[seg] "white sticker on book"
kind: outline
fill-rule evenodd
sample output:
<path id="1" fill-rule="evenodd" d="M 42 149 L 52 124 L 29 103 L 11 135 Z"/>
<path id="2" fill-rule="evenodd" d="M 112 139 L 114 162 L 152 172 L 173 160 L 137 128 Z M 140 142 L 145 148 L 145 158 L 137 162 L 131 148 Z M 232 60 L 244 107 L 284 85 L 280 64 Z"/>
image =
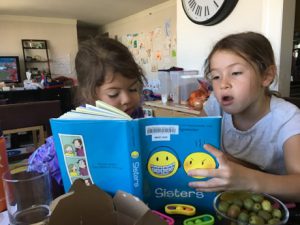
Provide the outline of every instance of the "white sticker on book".
<path id="1" fill-rule="evenodd" d="M 146 126 L 145 128 L 145 132 L 147 136 L 151 135 L 152 139 L 152 141 L 170 141 L 170 136 L 173 135 L 178 135 L 179 133 L 179 126 L 177 125 L 152 125 L 150 126 Z"/>

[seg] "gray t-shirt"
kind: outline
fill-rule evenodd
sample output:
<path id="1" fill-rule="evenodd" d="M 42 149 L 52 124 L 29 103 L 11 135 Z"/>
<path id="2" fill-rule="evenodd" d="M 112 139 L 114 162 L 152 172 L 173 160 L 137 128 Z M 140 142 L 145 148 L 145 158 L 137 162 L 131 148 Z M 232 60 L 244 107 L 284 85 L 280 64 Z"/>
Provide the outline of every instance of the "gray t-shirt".
<path id="1" fill-rule="evenodd" d="M 286 174 L 286 168 L 284 160 L 283 147 L 286 140 L 295 135 L 300 133 L 300 110 L 294 105 L 284 100 L 284 99 L 272 96 L 270 106 L 270 112 L 260 119 L 256 124 L 246 131 L 242 131 L 235 128 L 232 122 L 232 116 L 222 111 L 214 95 L 212 94 L 204 106 L 204 110 L 208 116 L 223 116 L 222 127 L 222 150 L 230 154 L 236 158 L 249 162 L 256 165 L 263 170 L 275 174 Z"/>

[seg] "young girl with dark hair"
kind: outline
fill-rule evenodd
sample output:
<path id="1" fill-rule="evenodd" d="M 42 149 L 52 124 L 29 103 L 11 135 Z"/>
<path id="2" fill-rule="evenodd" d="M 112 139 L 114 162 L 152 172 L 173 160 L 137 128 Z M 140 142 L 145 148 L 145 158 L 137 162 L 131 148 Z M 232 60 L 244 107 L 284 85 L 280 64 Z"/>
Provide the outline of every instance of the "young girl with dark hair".
<path id="1" fill-rule="evenodd" d="M 203 146 L 206 150 L 215 155 L 220 165 L 217 169 L 197 169 L 188 173 L 192 176 L 204 176 L 213 178 L 203 182 L 191 182 L 190 186 L 200 191 L 244 190 L 269 193 L 285 200 L 300 202 L 300 109 L 281 98 L 275 96 L 269 88 L 276 75 L 276 68 L 272 46 L 266 37 L 258 33 L 252 32 L 247 32 L 230 35 L 217 42 L 206 60 L 205 69 L 206 77 L 212 82 L 213 92 L 204 106 L 203 116 L 223 116 L 222 133 L 222 147 L 221 151 L 209 145 Z"/>
<path id="2" fill-rule="evenodd" d="M 109 104 L 125 112 L 133 118 L 143 117 L 143 112 L 141 106 L 141 96 L 143 84 L 145 78 L 141 69 L 135 61 L 132 55 L 126 46 L 116 40 L 104 37 L 97 37 L 81 43 L 75 60 L 75 65 L 77 74 L 78 84 L 75 101 L 77 105 L 88 104 L 95 105 L 95 100 L 100 100 Z M 63 192 L 62 181 L 52 135 L 47 139 L 45 144 L 40 147 L 30 156 L 29 161 L 30 167 L 34 170 L 36 165 L 43 163 L 48 163 L 51 175 L 54 182 L 58 184 L 54 191 L 56 196 Z"/>

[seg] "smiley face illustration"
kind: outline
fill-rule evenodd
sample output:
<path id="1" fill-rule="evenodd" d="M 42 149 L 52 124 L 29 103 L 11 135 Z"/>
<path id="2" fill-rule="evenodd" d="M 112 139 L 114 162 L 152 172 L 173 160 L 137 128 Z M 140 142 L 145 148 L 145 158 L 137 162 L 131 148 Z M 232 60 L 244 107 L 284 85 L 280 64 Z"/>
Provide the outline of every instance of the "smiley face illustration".
<path id="1" fill-rule="evenodd" d="M 195 169 L 201 169 L 216 168 L 216 162 L 212 156 L 206 153 L 202 152 L 195 152 L 197 153 L 193 153 L 187 156 L 184 162 L 184 166 L 183 166 L 186 173 L 190 170 Z M 194 176 L 194 178 L 202 179 L 206 177 Z"/>
<path id="2" fill-rule="evenodd" d="M 179 165 L 178 159 L 176 158 L 175 154 L 168 151 L 167 151 L 161 150 L 163 151 L 158 151 L 151 155 L 148 161 L 147 166 L 148 171 L 153 177 L 160 178 L 166 178 L 171 176 L 175 174 L 178 169 Z"/>
<path id="3" fill-rule="evenodd" d="M 131 154 L 131 158 L 136 159 L 139 157 L 139 152 L 137 151 L 132 151 Z"/>

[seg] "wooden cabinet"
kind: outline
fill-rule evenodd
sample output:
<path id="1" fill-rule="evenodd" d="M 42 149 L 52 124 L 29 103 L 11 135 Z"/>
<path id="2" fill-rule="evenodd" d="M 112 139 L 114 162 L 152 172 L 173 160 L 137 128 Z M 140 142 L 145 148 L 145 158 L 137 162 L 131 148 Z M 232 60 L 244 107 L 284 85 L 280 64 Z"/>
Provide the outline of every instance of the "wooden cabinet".
<path id="1" fill-rule="evenodd" d="M 146 102 L 145 102 L 143 107 L 146 109 L 150 109 L 152 110 L 155 117 L 199 117 L 200 115 L 200 111 L 194 110 L 185 105 L 181 105 L 170 103 L 164 104 L 163 105 L 161 101 L 148 101 Z"/>
<path id="2" fill-rule="evenodd" d="M 16 90 L 12 89 L 9 91 L 1 91 L 0 89 L 0 101 L 1 103 L 1 99 L 6 104 L 11 104 L 28 102 L 45 101 L 56 100 L 60 100 L 61 104 L 61 109 L 63 113 L 69 111 L 75 107 L 74 104 L 74 96 L 76 91 L 76 87 L 69 88 L 65 87 L 67 88 L 51 88 L 47 89 L 25 90 Z M 1 116 L 0 119 L 1 121 Z"/>
<path id="3" fill-rule="evenodd" d="M 48 49 L 47 41 L 45 40 L 40 40 L 22 39 L 23 57 L 24 57 L 25 71 L 30 71 L 32 75 L 32 78 L 35 79 L 40 80 L 42 75 L 46 76 L 51 77 L 50 67 L 50 63 Z"/>
<path id="4" fill-rule="evenodd" d="M 51 130 L 50 126 L 49 119 L 58 117 L 62 114 L 61 107 L 61 102 L 58 100 L 54 100 L 50 101 L 40 101 L 20 103 L 0 105 L 0 120 L 1 128 L 7 140 L 7 152 L 9 161 L 13 161 L 23 159 L 27 157 L 38 147 L 44 143 L 46 137 L 51 136 Z"/>

